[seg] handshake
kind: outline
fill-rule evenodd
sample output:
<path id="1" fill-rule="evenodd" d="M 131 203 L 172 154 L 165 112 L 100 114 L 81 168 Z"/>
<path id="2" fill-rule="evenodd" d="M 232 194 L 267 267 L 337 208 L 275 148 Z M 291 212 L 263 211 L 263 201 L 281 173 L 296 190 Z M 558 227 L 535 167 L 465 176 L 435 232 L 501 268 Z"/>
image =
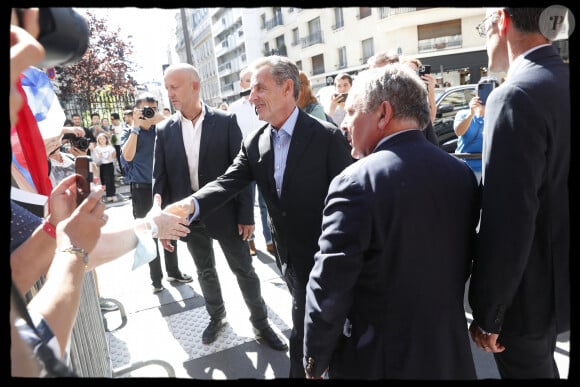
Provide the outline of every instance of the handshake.
<path id="1" fill-rule="evenodd" d="M 160 222 L 170 222 L 173 227 L 169 227 L 170 233 L 165 232 L 163 233 L 159 232 L 157 236 L 165 249 L 171 252 L 175 250 L 175 245 L 170 241 L 175 240 L 188 234 L 190 229 L 187 229 L 187 233 L 183 234 L 183 227 L 189 223 L 188 218 L 195 210 L 195 205 L 191 196 L 166 206 L 162 211 L 160 207 L 161 197 L 156 193 L 154 200 L 154 206 L 149 215 L 150 215 L 154 223 L 158 226 L 159 230 L 167 228 L 160 225 Z M 175 216 L 179 218 L 176 225 L 175 222 Z"/>

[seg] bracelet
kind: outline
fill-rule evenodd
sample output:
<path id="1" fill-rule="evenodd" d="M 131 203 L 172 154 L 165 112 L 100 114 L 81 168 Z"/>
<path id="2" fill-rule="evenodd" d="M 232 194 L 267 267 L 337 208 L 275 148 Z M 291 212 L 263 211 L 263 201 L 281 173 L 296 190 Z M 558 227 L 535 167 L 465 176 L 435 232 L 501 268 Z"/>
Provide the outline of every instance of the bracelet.
<path id="1" fill-rule="evenodd" d="M 56 239 L 56 227 L 49 222 L 45 219 L 43 222 L 43 231 L 47 233 L 48 235 L 54 239 Z"/>
<path id="2" fill-rule="evenodd" d="M 55 252 L 62 252 L 71 253 L 75 255 L 79 258 L 83 260 L 85 266 L 85 270 L 88 266 L 89 260 L 89 258 L 88 254 L 84 248 L 73 246 L 75 245 L 70 245 L 70 246 L 64 249 L 58 250 Z"/>
<path id="3" fill-rule="evenodd" d="M 140 134 L 140 130 L 142 129 L 134 127 L 131 129 L 131 133 L 133 133 L 137 135 L 139 135 Z"/>

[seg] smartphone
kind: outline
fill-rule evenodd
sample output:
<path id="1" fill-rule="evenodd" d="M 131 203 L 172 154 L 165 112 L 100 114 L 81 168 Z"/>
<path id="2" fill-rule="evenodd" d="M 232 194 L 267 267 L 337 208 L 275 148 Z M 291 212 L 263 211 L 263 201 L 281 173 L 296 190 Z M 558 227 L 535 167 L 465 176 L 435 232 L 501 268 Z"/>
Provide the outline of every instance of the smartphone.
<path id="1" fill-rule="evenodd" d="M 76 198 L 77 206 L 84 201 L 85 197 L 86 199 L 90 193 L 90 184 L 92 180 L 91 165 L 91 156 L 77 156 L 75 160 L 76 186 L 77 187 Z"/>
<path id="2" fill-rule="evenodd" d="M 341 98 L 337 101 L 341 103 L 346 101 L 347 97 L 348 97 L 348 93 L 343 93 L 342 95 L 341 93 Z"/>
<path id="3" fill-rule="evenodd" d="M 431 72 L 431 65 L 422 65 L 419 70 L 419 76 L 421 76 L 425 74 L 430 74 Z"/>
<path id="4" fill-rule="evenodd" d="M 481 101 L 482 105 L 485 105 L 488 97 L 495 87 L 494 83 L 490 82 L 485 82 L 483 83 L 479 83 L 477 86 L 477 95 Z"/>

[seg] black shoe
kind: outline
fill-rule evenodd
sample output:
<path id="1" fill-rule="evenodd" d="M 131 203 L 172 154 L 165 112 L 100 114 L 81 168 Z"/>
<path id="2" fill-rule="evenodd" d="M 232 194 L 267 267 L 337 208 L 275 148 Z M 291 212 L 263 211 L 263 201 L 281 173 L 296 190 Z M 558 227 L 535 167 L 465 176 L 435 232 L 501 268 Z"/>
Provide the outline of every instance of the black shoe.
<path id="1" fill-rule="evenodd" d="M 254 328 L 254 332 L 257 339 L 261 338 L 265 340 L 268 345 L 272 348 L 279 351 L 286 351 L 288 348 L 287 344 L 278 336 L 270 326 L 260 329 Z"/>
<path id="2" fill-rule="evenodd" d="M 168 276 L 167 279 L 170 282 L 174 282 L 174 281 L 182 283 L 188 283 L 193 281 L 193 278 L 190 276 L 184 273 L 180 273 L 179 275 L 175 276 Z"/>
<path id="3" fill-rule="evenodd" d="M 202 344 L 210 344 L 216 340 L 218 334 L 221 330 L 226 324 L 227 322 L 225 318 L 219 319 L 213 319 L 212 317 L 209 324 L 202 334 Z"/>

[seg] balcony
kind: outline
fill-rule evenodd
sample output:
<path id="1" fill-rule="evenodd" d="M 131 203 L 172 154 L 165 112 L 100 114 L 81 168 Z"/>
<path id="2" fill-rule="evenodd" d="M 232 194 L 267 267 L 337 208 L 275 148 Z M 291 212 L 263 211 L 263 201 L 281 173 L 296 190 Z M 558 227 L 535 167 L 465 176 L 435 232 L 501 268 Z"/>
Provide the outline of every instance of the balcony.
<path id="1" fill-rule="evenodd" d="M 231 64 L 232 63 L 228 62 L 218 66 L 218 72 L 220 76 L 226 75 L 225 74 L 225 73 L 230 71 L 231 69 Z"/>
<path id="2" fill-rule="evenodd" d="M 282 15 L 278 15 L 273 18 L 265 22 L 265 29 L 268 31 L 279 25 L 283 25 L 283 19 Z"/>
<path id="3" fill-rule="evenodd" d="M 382 19 L 386 18 L 400 14 L 411 12 L 414 12 L 418 9 L 414 7 L 401 8 L 381 7 L 379 9 L 379 18 Z"/>
<path id="4" fill-rule="evenodd" d="M 438 37 L 429 39 L 426 39 L 418 41 L 418 52 L 422 53 L 460 48 L 462 47 L 462 34 L 457 34 L 455 35 Z"/>
<path id="5" fill-rule="evenodd" d="M 331 26 L 332 30 L 336 30 L 344 27 L 344 21 L 340 20 L 342 21 L 340 21 L 335 24 Z"/>
<path id="6" fill-rule="evenodd" d="M 315 44 L 323 43 L 322 33 L 321 31 L 317 31 L 317 32 L 311 34 L 301 39 L 302 48 L 305 48 L 311 46 Z"/>

